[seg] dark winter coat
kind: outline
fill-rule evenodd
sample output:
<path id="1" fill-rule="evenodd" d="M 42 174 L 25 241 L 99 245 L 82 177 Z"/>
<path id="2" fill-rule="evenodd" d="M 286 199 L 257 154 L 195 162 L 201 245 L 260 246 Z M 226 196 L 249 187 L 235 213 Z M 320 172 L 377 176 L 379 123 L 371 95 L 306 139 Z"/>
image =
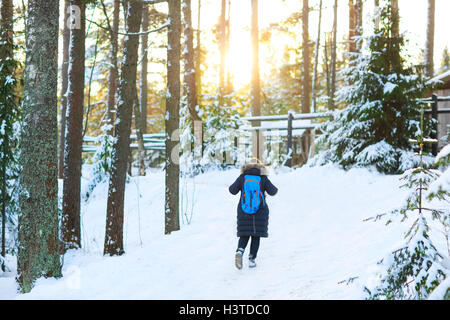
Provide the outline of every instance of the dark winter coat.
<path id="1" fill-rule="evenodd" d="M 261 176 L 261 190 L 264 196 L 264 205 L 260 205 L 258 211 L 254 214 L 246 214 L 241 207 L 242 195 L 240 199 L 237 210 L 237 237 L 246 236 L 251 236 L 268 237 L 268 231 L 269 209 L 267 204 L 266 193 L 272 196 L 276 194 L 278 190 L 270 181 L 267 176 L 267 171 L 264 166 L 256 163 L 251 163 L 243 166 L 241 170 L 241 174 L 229 188 L 231 194 L 236 195 L 240 190 L 242 194 L 244 179 L 244 175 L 254 175 Z"/>

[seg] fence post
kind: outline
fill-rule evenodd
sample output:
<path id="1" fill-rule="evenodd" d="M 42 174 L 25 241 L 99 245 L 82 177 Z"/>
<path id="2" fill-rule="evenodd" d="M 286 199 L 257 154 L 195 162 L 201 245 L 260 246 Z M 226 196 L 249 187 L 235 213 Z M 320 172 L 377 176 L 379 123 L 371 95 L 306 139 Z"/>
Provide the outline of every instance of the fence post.
<path id="1" fill-rule="evenodd" d="M 310 136 L 310 148 L 308 156 L 308 161 L 311 158 L 315 155 L 315 129 L 312 129 Z"/>
<path id="2" fill-rule="evenodd" d="M 431 138 L 436 139 L 438 138 L 438 96 L 435 94 L 433 94 L 432 97 L 433 102 L 432 103 L 432 117 L 435 121 L 435 123 L 433 125 L 434 132 L 431 134 Z M 437 143 L 433 143 L 432 146 L 432 152 L 433 156 L 436 156 L 437 155 L 438 145 Z"/>
<path id="3" fill-rule="evenodd" d="M 293 154 L 292 145 L 292 130 L 293 116 L 292 112 L 289 112 L 288 115 L 287 137 L 287 146 L 288 158 L 286 162 L 287 167 L 291 167 L 292 165 L 292 152 Z"/>

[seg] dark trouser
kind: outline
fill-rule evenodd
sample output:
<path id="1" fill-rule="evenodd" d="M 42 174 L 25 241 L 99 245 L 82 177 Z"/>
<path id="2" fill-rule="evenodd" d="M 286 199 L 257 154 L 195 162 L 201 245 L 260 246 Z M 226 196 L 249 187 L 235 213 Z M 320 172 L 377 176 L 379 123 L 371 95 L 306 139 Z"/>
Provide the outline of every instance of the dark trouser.
<path id="1" fill-rule="evenodd" d="M 251 258 L 255 259 L 256 258 L 260 243 L 260 237 L 256 236 L 251 236 L 252 239 L 251 241 L 249 258 Z M 250 236 L 241 236 L 239 239 L 237 252 L 238 251 L 244 251 L 249 241 L 250 237 Z"/>

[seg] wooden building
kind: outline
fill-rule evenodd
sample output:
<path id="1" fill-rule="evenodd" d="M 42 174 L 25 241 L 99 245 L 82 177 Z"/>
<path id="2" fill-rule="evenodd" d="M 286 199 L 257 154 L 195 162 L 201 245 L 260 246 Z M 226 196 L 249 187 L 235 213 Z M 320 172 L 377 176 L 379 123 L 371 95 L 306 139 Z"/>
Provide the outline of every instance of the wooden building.
<path id="1" fill-rule="evenodd" d="M 438 136 L 439 142 L 438 147 L 439 149 L 450 142 L 449 138 L 450 132 L 450 113 L 443 113 L 438 115 Z M 450 70 L 445 72 L 432 78 L 432 82 L 438 82 L 437 88 L 432 92 L 440 97 L 450 97 Z M 450 109 L 450 101 L 439 101 L 438 106 L 438 110 L 446 109 Z"/>

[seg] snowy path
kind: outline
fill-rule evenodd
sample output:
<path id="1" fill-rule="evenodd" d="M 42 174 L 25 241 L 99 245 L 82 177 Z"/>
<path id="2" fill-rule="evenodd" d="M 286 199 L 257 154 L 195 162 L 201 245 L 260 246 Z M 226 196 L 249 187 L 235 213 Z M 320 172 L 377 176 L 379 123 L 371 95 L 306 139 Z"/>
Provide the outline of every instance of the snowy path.
<path id="1" fill-rule="evenodd" d="M 337 283 L 352 276 L 361 276 L 401 238 L 400 226 L 385 227 L 382 223 L 362 222 L 364 218 L 374 215 L 397 203 L 402 196 L 398 189 L 398 176 L 384 176 L 361 169 L 346 172 L 332 167 L 303 168 L 271 176 L 271 180 L 279 189 L 278 195 L 267 199 L 270 209 L 269 238 L 261 240 L 256 269 L 248 269 L 246 251 L 243 270 L 234 268 L 234 253 L 237 243 L 235 232 L 237 197 L 228 193 L 228 187 L 238 175 L 238 170 L 208 173 L 195 178 L 195 210 L 191 225 L 182 224 L 181 230 L 167 236 L 163 236 L 163 173 L 159 172 L 146 177 L 133 179 L 127 187 L 126 204 L 125 243 L 126 254 L 120 257 L 102 257 L 107 186 L 103 184 L 97 188 L 86 207 L 83 222 L 84 249 L 66 254 L 62 279 L 40 279 L 30 294 L 16 296 L 13 276 L 0 279 L 0 298 L 89 299 L 360 299 L 361 293 L 356 286 L 348 286 Z M 142 197 L 137 202 L 138 187 Z"/>

